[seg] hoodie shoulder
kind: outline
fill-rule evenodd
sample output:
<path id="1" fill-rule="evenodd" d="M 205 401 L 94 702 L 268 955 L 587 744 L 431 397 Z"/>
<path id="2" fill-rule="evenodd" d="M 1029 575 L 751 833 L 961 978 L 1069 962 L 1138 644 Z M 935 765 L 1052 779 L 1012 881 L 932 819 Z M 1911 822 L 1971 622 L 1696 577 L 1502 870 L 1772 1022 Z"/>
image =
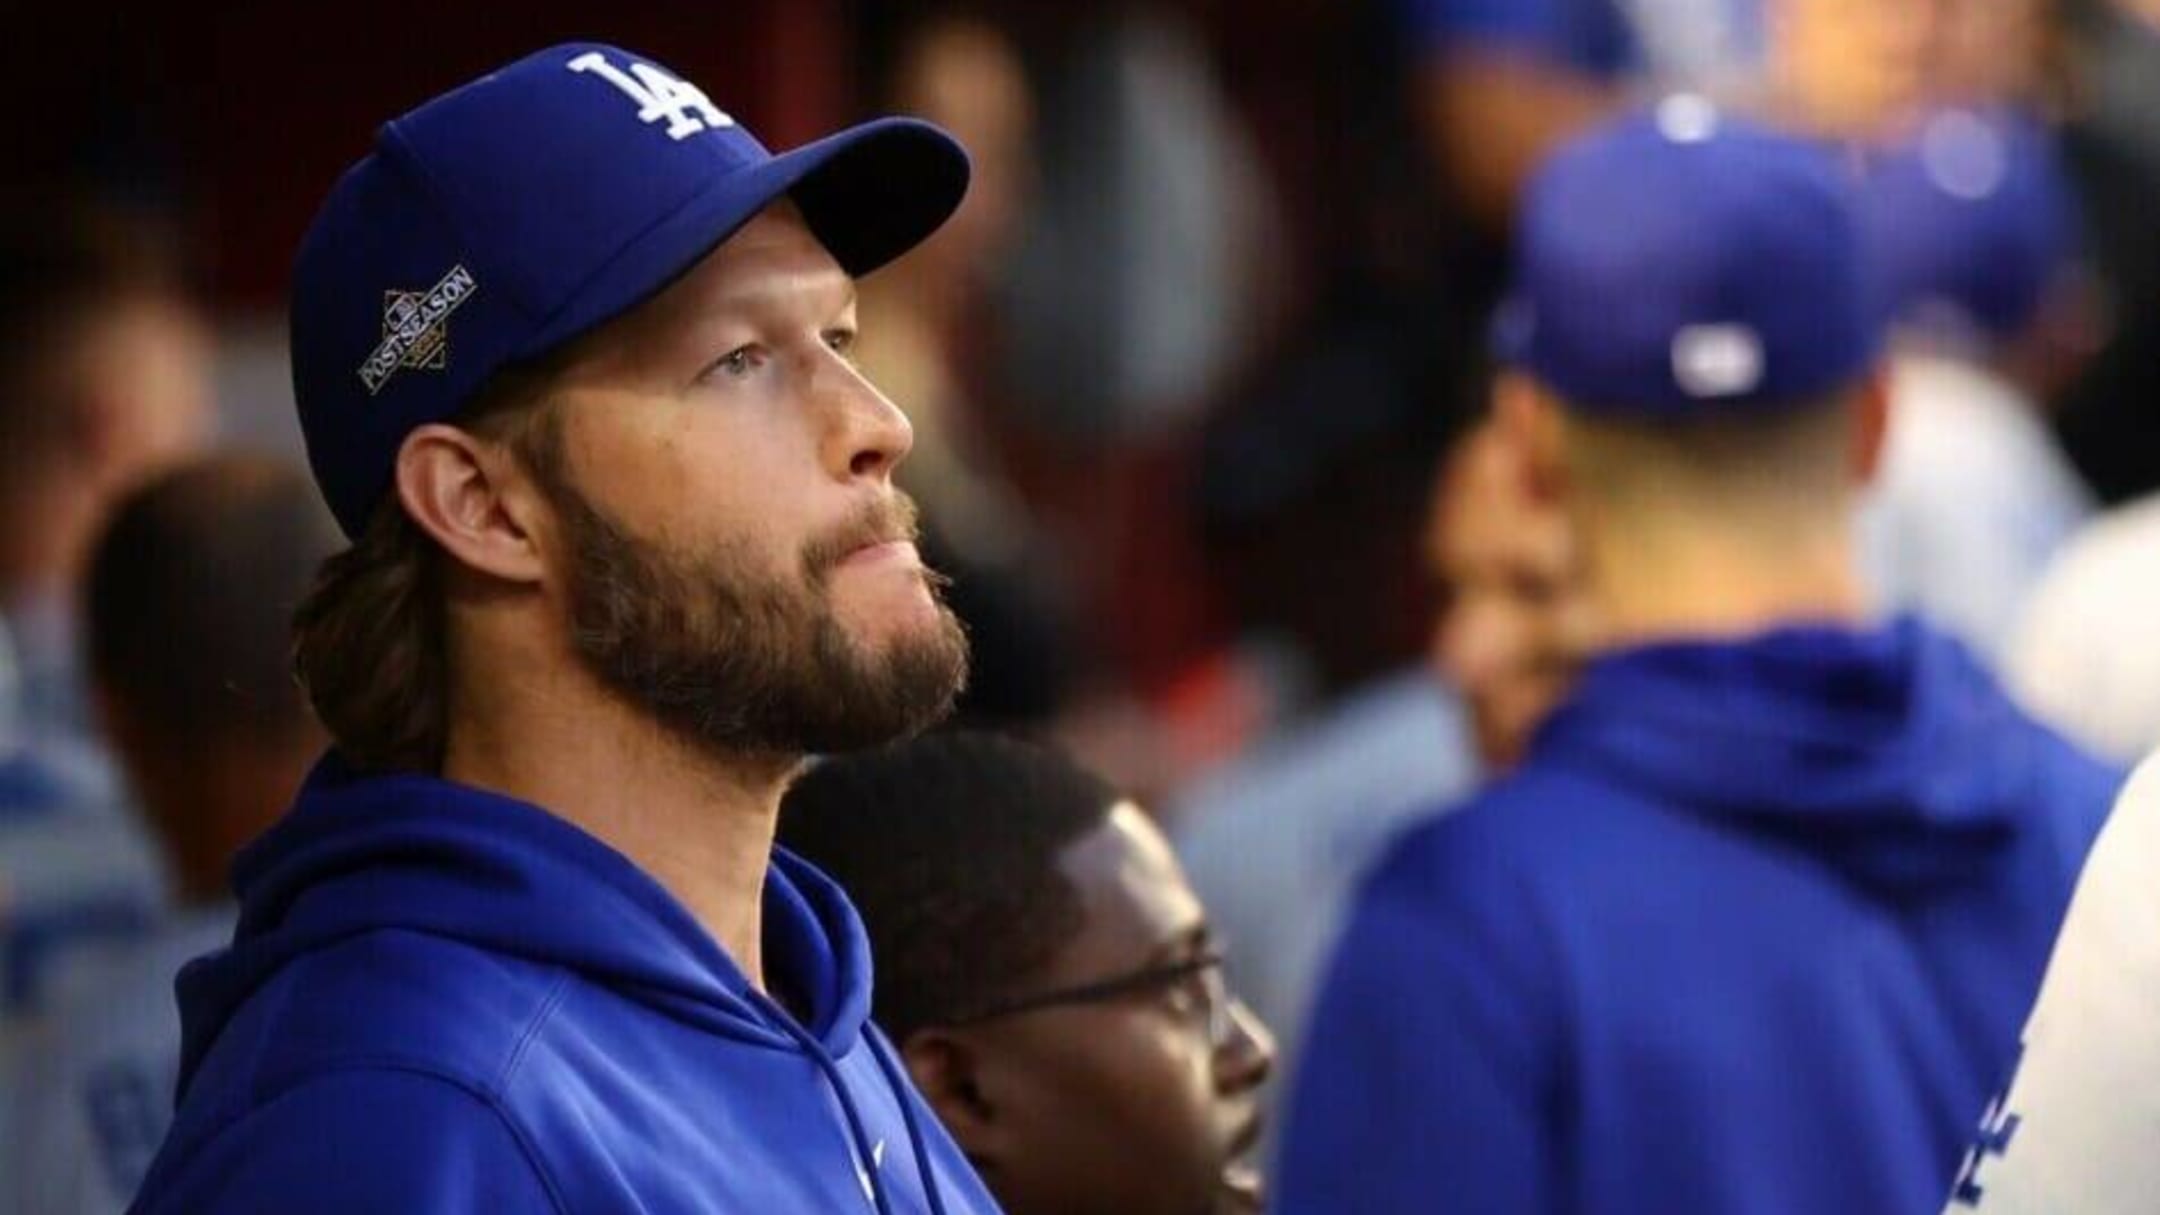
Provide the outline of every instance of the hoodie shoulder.
<path id="1" fill-rule="evenodd" d="M 1556 1209 L 1553 1180 L 1565 1171 L 1551 1153 L 1543 1113 L 1562 1097 L 1568 1066 L 1561 1044 L 1568 1041 L 1573 982 L 1549 901 L 1536 891 L 1546 868 L 1525 829 L 1540 792 L 1513 778 L 1481 794 L 1461 810 L 1431 817 L 1396 838 L 1361 887 L 1319 985 L 1292 1091 L 1277 1181 L 1277 1205 L 1284 1211 L 1409 1211 L 1434 1205 L 1433 1178 L 1444 1178 L 1449 1198 L 1463 1210 L 1535 1211 Z"/>
<path id="2" fill-rule="evenodd" d="M 1561 770 L 1524 766 L 1493 781 L 1454 809 L 1429 814 L 1396 836 L 1365 879 L 1368 892 L 1392 892 L 1396 898 L 1418 890 L 1459 890 L 1467 883 L 1474 887 L 1503 886 L 1517 894 L 1541 872 L 1566 868 L 1568 855 L 1580 852 L 1593 864 L 1599 857 L 1584 837 L 1628 828 L 1628 816 L 1605 813 L 1626 799 L 1612 790 L 1578 779 Z"/>
<path id="3" fill-rule="evenodd" d="M 303 1210 L 329 1215 L 394 1211 L 423 1215 L 486 1211 L 517 1215 L 555 1215 L 568 1209 L 525 1140 L 493 1100 L 438 1075 L 373 1065 L 333 1071 L 309 1078 L 206 1137 L 186 1156 L 158 1162 L 132 1208 L 134 1215 L 213 1210 Z"/>
<path id="4" fill-rule="evenodd" d="M 208 1107 L 258 1107 L 318 1075 L 360 1067 L 390 1067 L 438 1077 L 492 1099 L 500 1096 L 526 1045 L 552 1014 L 573 976 L 561 968 L 476 948 L 427 934 L 385 927 L 294 958 L 243 1003 L 221 1031 L 188 1089 L 205 1088 Z"/>
<path id="5" fill-rule="evenodd" d="M 2130 780 L 2131 773 L 2097 757 L 2045 725 L 2025 717 L 2025 726 L 2037 740 L 2035 748 L 2039 754 L 2034 785 L 2046 795 L 2033 800 L 2046 805 L 2049 812 L 2042 819 L 2060 859 L 2074 872 L 2079 869 Z"/>
<path id="6" fill-rule="evenodd" d="M 1334 966 L 1349 966 L 1376 948 L 1386 959 L 1365 958 L 1370 970 L 1406 976 L 1431 974 L 1441 954 L 1500 960 L 1507 984 L 1544 1010 L 1516 1018 L 1521 1023 L 1543 1019 L 1565 1004 L 1567 894 L 1598 867 L 1603 846 L 1579 838 L 1611 835 L 1594 825 L 1570 828 L 1589 817 L 1583 799 L 1596 793 L 1563 776 L 1518 771 L 1493 783 L 1458 809 L 1433 814 L 1398 835 L 1364 877 L 1335 952 Z M 1501 976 L 1490 959 L 1466 968 L 1487 991 Z"/>

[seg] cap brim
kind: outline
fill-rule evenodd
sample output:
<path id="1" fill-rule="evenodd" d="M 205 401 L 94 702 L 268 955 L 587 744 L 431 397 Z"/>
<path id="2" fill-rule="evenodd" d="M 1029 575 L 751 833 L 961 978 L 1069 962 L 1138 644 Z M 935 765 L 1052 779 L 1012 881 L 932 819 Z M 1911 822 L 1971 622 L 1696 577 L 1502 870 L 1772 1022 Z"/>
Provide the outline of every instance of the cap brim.
<path id="1" fill-rule="evenodd" d="M 967 190 L 971 167 L 964 149 L 940 128 L 915 119 L 885 117 L 786 152 L 752 168 L 716 178 L 713 185 L 659 223 L 573 293 L 570 302 L 523 345 L 518 358 L 535 358 L 631 309 L 681 276 L 768 206 L 785 197 L 792 199 L 815 235 L 848 274 L 860 277 L 890 262 L 932 235 L 957 209 Z"/>
<path id="2" fill-rule="evenodd" d="M 941 129 L 918 120 L 889 117 L 859 126 L 776 157 L 772 164 L 793 181 L 789 191 L 814 233 L 850 275 L 863 276 L 899 257 L 933 234 L 956 210 L 965 196 L 972 165 L 962 147 Z"/>

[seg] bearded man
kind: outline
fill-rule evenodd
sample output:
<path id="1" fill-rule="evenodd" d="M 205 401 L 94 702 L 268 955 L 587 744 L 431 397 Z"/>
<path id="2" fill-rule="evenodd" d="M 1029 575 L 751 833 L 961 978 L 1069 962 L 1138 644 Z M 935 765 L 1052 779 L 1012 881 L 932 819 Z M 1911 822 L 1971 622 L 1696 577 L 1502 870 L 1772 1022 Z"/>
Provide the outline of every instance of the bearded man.
<path id="1" fill-rule="evenodd" d="M 906 736 L 942 715 L 964 680 L 965 641 L 915 552 L 911 511 L 891 477 L 911 446 L 908 420 L 853 368 L 855 278 L 901 254 L 944 221 L 966 190 L 966 155 L 935 127 L 885 119 L 774 157 L 694 86 L 621 49 L 582 43 L 541 51 L 397 118 L 332 191 L 297 257 L 292 318 L 295 392 L 316 478 L 353 547 L 330 561 L 297 620 L 297 669 L 335 743 L 286 818 L 236 863 L 241 916 L 232 947 L 189 966 L 178 982 L 185 1030 L 177 1120 L 137 1199 L 136 1210 L 986 1212 L 995 1206 L 869 1021 L 868 946 L 858 917 L 832 882 L 772 846 L 778 802 L 805 757 Z"/>

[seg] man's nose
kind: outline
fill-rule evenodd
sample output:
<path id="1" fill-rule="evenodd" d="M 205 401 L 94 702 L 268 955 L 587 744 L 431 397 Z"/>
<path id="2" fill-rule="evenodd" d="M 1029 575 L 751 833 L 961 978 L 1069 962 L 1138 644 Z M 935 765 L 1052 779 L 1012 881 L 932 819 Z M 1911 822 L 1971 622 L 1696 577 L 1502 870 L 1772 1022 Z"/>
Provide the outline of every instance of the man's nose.
<path id="1" fill-rule="evenodd" d="M 1504 661 L 1509 644 L 1507 630 L 1493 612 L 1473 603 L 1463 602 L 1450 609 L 1436 624 L 1431 646 L 1433 663 L 1444 678 L 1461 688 L 1473 688 L 1489 680 Z"/>
<path id="2" fill-rule="evenodd" d="M 1227 1094 L 1243 1093 L 1263 1085 L 1272 1072 L 1277 1050 L 1273 1033 L 1243 1001 L 1233 998 L 1229 1007 L 1230 1032 L 1215 1052 L 1215 1077 L 1218 1090 Z"/>
<path id="3" fill-rule="evenodd" d="M 869 477 L 887 479 L 912 448 L 914 430 L 906 414 L 850 366 L 843 365 L 821 369 L 817 391 L 826 398 L 831 420 L 826 435 L 826 461 L 834 476 L 844 480 Z"/>

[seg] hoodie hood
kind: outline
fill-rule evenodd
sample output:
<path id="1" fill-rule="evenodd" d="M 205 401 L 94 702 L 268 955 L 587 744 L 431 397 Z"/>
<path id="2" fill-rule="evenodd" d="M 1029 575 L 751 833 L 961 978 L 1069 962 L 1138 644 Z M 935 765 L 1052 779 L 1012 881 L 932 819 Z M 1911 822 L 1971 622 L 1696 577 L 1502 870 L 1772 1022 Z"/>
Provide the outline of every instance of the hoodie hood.
<path id="1" fill-rule="evenodd" d="M 1745 831 L 1782 838 L 1872 888 L 1915 889 L 1983 877 L 2044 795 L 2046 737 L 2030 729 L 2004 728 L 2021 717 L 1963 647 L 1908 618 L 1869 631 L 1817 626 L 1782 629 L 1739 642 L 1676 641 L 1623 650 L 1589 666 L 1574 695 L 1533 741 L 1532 763 L 1581 773 Z"/>
<path id="2" fill-rule="evenodd" d="M 569 823 L 525 802 L 424 775 L 362 775 L 332 753 L 309 776 L 290 815 L 238 857 L 233 873 L 241 914 L 231 947 L 187 966 L 177 983 L 183 1023 L 182 1094 L 220 1031 L 250 994 L 295 959 L 365 933 L 391 928 L 459 941 L 488 951 L 563 967 L 669 1017 L 746 1044 L 796 1053 L 816 1045 L 832 1058 L 846 1057 L 861 1039 L 870 1006 L 871 969 L 867 938 L 858 917 L 837 887 L 805 862 L 776 849 L 764 893 L 764 955 L 772 988 L 787 995 L 802 1024 L 792 1028 L 686 909 L 627 858 Z"/>

